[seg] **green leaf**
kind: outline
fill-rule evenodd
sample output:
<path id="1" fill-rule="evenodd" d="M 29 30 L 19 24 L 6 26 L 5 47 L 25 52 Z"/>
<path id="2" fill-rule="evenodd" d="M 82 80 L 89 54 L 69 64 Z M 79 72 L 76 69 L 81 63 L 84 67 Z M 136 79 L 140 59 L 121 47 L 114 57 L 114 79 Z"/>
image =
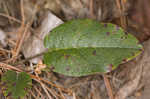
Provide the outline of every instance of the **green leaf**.
<path id="1" fill-rule="evenodd" d="M 2 81 L 4 84 L 3 89 L 5 89 L 4 91 L 4 95 L 6 96 L 10 96 L 14 99 L 18 99 L 25 96 L 27 92 L 27 90 L 24 90 L 31 87 L 32 81 L 30 77 L 27 73 L 23 72 L 22 72 L 18 74 L 16 72 L 12 71 L 7 71 L 2 77 Z"/>
<path id="2" fill-rule="evenodd" d="M 111 71 L 116 68 L 119 64 L 123 63 L 123 61 L 127 61 L 132 59 L 138 55 L 140 54 L 142 47 L 138 42 L 138 41 L 135 37 L 130 34 L 125 33 L 121 28 L 113 24 L 109 23 L 100 23 L 96 21 L 88 19 L 80 19 L 76 20 L 73 20 L 65 23 L 59 26 L 54 29 L 45 37 L 44 42 L 45 47 L 49 49 L 49 52 L 44 55 L 44 62 L 49 66 L 55 70 L 52 71 L 57 72 L 65 75 L 72 76 L 83 76 L 98 73 L 105 73 Z"/>

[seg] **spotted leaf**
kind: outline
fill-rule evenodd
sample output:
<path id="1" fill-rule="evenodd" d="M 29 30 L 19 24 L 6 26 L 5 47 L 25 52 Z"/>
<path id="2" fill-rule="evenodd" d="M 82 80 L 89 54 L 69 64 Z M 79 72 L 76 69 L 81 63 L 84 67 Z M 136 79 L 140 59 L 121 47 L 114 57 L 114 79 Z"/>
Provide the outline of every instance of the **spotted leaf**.
<path id="1" fill-rule="evenodd" d="M 24 90 L 31 87 L 31 83 L 32 83 L 30 76 L 24 72 L 22 72 L 18 74 L 16 72 L 12 71 L 7 71 L 2 77 L 2 83 L 4 83 L 4 86 L 2 86 L 3 92 L 5 96 L 8 96 L 13 98 L 14 99 L 19 99 L 25 96 L 27 92 L 27 90 Z"/>
<path id="2" fill-rule="evenodd" d="M 52 30 L 49 34 L 45 37 L 44 42 L 45 47 L 49 49 L 49 52 L 44 55 L 44 62 L 48 65 L 46 66 L 54 67 L 53 71 L 56 72 L 66 75 L 71 76 L 83 76 L 98 73 L 104 73 L 109 72 L 113 70 L 120 64 L 125 60 L 130 60 L 134 58 L 138 55 L 140 54 L 142 47 L 138 42 L 138 41 L 133 35 L 125 33 L 121 28 L 113 24 L 109 23 L 101 23 L 93 20 L 87 19 L 79 19 L 77 20 L 72 20 L 61 25 Z"/>

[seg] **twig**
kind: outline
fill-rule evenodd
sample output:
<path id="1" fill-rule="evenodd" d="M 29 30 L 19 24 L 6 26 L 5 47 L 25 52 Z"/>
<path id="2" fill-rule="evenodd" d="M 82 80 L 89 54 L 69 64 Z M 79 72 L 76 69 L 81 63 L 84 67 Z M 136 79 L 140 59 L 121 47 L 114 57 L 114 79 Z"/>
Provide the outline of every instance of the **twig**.
<path id="1" fill-rule="evenodd" d="M 30 90 L 31 95 L 36 99 L 38 99 L 36 95 L 35 97 L 35 94 L 31 91 Z"/>
<path id="2" fill-rule="evenodd" d="M 26 35 L 27 35 L 29 26 L 29 23 L 28 23 L 25 28 L 22 36 L 18 41 L 18 45 L 17 43 L 15 50 L 15 56 L 14 54 L 15 58 L 19 53 L 24 40 Z M 21 28 L 21 30 L 22 30 L 22 29 Z"/>
<path id="3" fill-rule="evenodd" d="M 19 20 L 11 16 L 1 13 L 0 12 L 0 16 L 2 16 L 8 18 L 10 20 L 14 20 L 12 21 L 19 23 L 19 24 L 23 23 Z M 34 36 L 40 40 L 42 39 L 35 33 L 33 33 Z M 30 31 L 35 32 L 33 28 L 31 27 L 29 28 L 32 30 Z"/>
<path id="4" fill-rule="evenodd" d="M 59 95 L 54 91 L 47 86 L 45 84 L 45 86 L 50 93 L 52 93 L 52 94 L 56 99 L 60 99 L 59 98 L 57 98 L 61 96 Z"/>
<path id="5" fill-rule="evenodd" d="M 0 51 L 3 51 L 7 53 L 10 53 L 11 51 L 4 49 L 0 47 Z"/>
<path id="6" fill-rule="evenodd" d="M 109 99 L 114 99 L 114 98 L 111 86 L 109 81 L 106 75 L 104 74 L 103 76 L 105 85 L 108 93 Z"/>
<path id="7" fill-rule="evenodd" d="M 0 16 L 2 16 L 8 18 L 9 20 L 13 20 L 14 22 L 21 23 L 21 21 L 11 16 L 1 13 L 0 12 Z"/>
<path id="8" fill-rule="evenodd" d="M 30 60 L 43 55 L 49 51 L 44 51 L 40 53 L 33 56 L 27 58 L 23 60 L 17 62 L 12 65 L 18 65 Z"/>
<path id="9" fill-rule="evenodd" d="M 43 89 L 47 95 L 49 99 L 53 99 L 52 98 L 45 87 L 45 86 L 40 80 L 38 81 Z"/>
<path id="10" fill-rule="evenodd" d="M 24 9 L 23 0 L 21 0 L 20 3 L 21 13 L 22 21 L 22 25 L 24 28 L 25 22 L 25 18 Z"/>
<path id="11" fill-rule="evenodd" d="M 12 55 L 12 59 L 15 59 L 13 60 L 14 63 L 16 61 L 16 58 L 13 58 L 16 57 L 19 54 L 21 47 L 25 37 L 27 33 L 27 30 L 29 26 L 29 24 L 26 25 L 26 27 L 25 27 L 25 22 L 24 21 L 25 21 L 25 16 L 24 16 L 24 7 L 23 7 L 23 0 L 20 1 L 20 8 L 21 8 L 21 17 L 22 17 L 22 22 L 21 23 L 20 31 L 19 32 L 20 32 L 19 34 L 20 34 L 19 39 L 17 40 L 17 43 L 14 49 L 13 53 L 12 53 L 13 55 Z M 25 28 L 24 27 L 25 27 Z"/>
<path id="12" fill-rule="evenodd" d="M 121 26 L 125 29 L 127 28 L 127 17 L 122 13 L 124 13 L 125 9 L 125 5 L 123 5 L 127 2 L 125 0 L 121 0 L 120 2 L 120 0 L 116 0 L 116 3 L 118 8 L 121 15 L 120 22 L 121 22 Z M 123 17 L 122 15 L 123 14 Z"/>
<path id="13" fill-rule="evenodd" d="M 62 98 L 63 99 L 65 99 L 65 97 L 59 87 L 58 89 Z"/>
<path id="14" fill-rule="evenodd" d="M 73 93 L 73 99 L 77 99 L 75 93 Z"/>
<path id="15" fill-rule="evenodd" d="M 47 95 L 49 99 L 52 99 L 52 95 L 51 97 L 50 94 L 48 92 L 46 86 L 45 88 L 45 84 L 43 84 L 40 80 L 36 81 L 39 83 Z M 36 76 L 39 78 L 38 74 L 35 72 Z"/>
<path id="16" fill-rule="evenodd" d="M 5 7 L 4 5 L 4 10 L 7 15 L 9 15 L 10 14 L 8 9 L 6 5 Z M 12 25 L 12 23 L 10 19 L 8 20 L 11 25 Z M 5 5 L 5 3 L 3 4 Z"/>
<path id="17" fill-rule="evenodd" d="M 93 2 L 95 1 L 91 0 L 90 0 L 89 4 L 90 12 L 90 16 L 93 20 L 95 18 L 94 11 L 94 6 Z"/>
<path id="18" fill-rule="evenodd" d="M 37 87 L 33 86 L 33 87 L 35 90 L 36 92 L 37 90 L 38 96 L 40 95 L 42 98 L 42 93 L 39 91 Z M 36 99 L 38 99 L 37 97 Z"/>
<path id="19" fill-rule="evenodd" d="M 28 30 L 32 24 L 34 19 L 34 15 L 35 16 L 34 14 L 31 18 L 31 21 L 26 24 L 28 25 L 24 26 L 25 22 L 23 21 L 25 21 L 24 10 L 23 4 L 23 0 L 21 0 L 21 4 L 20 2 L 21 8 L 22 21 L 21 28 L 20 26 L 21 34 L 23 31 L 23 33 L 19 39 L 18 38 L 17 44 L 14 50 L 15 54 L 12 56 L 16 57 L 18 55 L 24 40 Z M 24 27 L 25 27 L 25 28 L 24 29 Z"/>
<path id="20" fill-rule="evenodd" d="M 24 72 L 22 70 L 10 65 L 0 62 L 0 67 L 3 68 L 11 70 L 14 70 L 20 72 Z"/>
<path id="21" fill-rule="evenodd" d="M 69 90 L 67 90 L 63 88 L 60 86 L 53 84 L 53 83 L 46 80 L 42 78 L 39 78 L 40 80 L 44 82 L 57 88 L 59 88 L 63 91 L 71 94 L 73 93 Z M 38 79 L 33 75 L 29 75 L 32 76 L 33 79 Z"/>

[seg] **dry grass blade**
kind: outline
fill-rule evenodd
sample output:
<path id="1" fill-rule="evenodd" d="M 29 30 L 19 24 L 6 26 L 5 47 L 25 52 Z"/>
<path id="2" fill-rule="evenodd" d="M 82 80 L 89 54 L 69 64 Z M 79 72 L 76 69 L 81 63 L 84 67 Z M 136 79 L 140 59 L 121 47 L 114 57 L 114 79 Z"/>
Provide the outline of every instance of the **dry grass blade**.
<path id="1" fill-rule="evenodd" d="M 21 23 L 21 21 L 11 16 L 1 13 L 0 12 L 0 16 L 2 16 L 8 18 L 9 20 L 13 20 L 14 22 Z"/>
<path id="2" fill-rule="evenodd" d="M 126 29 L 128 24 L 127 23 L 127 18 L 124 14 L 125 10 L 125 5 L 126 1 L 124 0 L 125 1 L 121 0 L 116 0 L 116 3 L 121 15 L 120 22 L 121 22 L 121 26 L 125 29 Z M 123 17 L 122 15 L 123 13 Z"/>
<path id="3" fill-rule="evenodd" d="M 24 72 L 22 70 L 10 65 L 0 62 L 0 68 L 2 68 L 10 70 L 14 70 L 20 72 Z"/>
<path id="4" fill-rule="evenodd" d="M 58 90 L 59 91 L 62 98 L 62 99 L 66 99 L 61 90 L 60 89 L 59 87 Z"/>
<path id="5" fill-rule="evenodd" d="M 73 93 L 73 99 L 77 99 L 75 93 Z"/>
<path id="6" fill-rule="evenodd" d="M 36 99 L 38 99 L 36 95 L 31 91 L 30 90 L 31 95 Z"/>
<path id="7" fill-rule="evenodd" d="M 52 97 L 49 93 L 44 83 L 42 83 L 39 79 L 38 81 L 39 83 L 47 95 L 49 99 L 52 99 Z M 38 74 L 35 72 L 36 76 L 39 78 Z"/>
<path id="8" fill-rule="evenodd" d="M 19 53 L 21 46 L 27 33 L 27 31 L 29 27 L 29 22 L 26 26 L 25 28 L 25 24 L 23 23 L 25 23 L 25 19 L 24 12 L 23 0 L 21 0 L 20 4 L 21 12 L 22 20 L 20 30 L 18 33 L 19 35 L 20 33 L 20 35 L 17 41 L 17 45 L 16 45 L 12 54 L 14 55 L 12 56 L 13 62 L 17 61 L 16 60 L 16 57 Z"/>
<path id="9" fill-rule="evenodd" d="M 16 57 L 19 53 L 24 40 L 28 32 L 29 26 L 30 28 L 29 24 L 30 23 L 28 23 L 25 28 L 26 29 L 21 28 L 20 31 L 24 31 L 21 37 L 18 39 L 16 47 L 14 50 L 14 54 L 13 57 Z"/>
<path id="10" fill-rule="evenodd" d="M 109 81 L 106 75 L 104 74 L 103 76 L 105 85 L 108 93 L 109 99 L 114 99 L 114 98 L 111 86 Z"/>
<path id="11" fill-rule="evenodd" d="M 94 6 L 93 2 L 95 1 L 91 0 L 90 0 L 89 4 L 90 12 L 90 16 L 93 20 L 95 18 L 94 11 Z"/>
<path id="12" fill-rule="evenodd" d="M 25 18 L 24 11 L 24 7 L 23 0 L 21 0 L 20 3 L 21 12 L 22 22 L 22 23 L 23 28 L 25 24 Z"/>
<path id="13" fill-rule="evenodd" d="M 45 87 L 45 85 L 41 82 L 40 81 L 38 82 L 42 85 L 41 86 L 47 95 L 49 99 L 52 99 L 52 95 L 51 97 L 50 95 Z"/>
<path id="14" fill-rule="evenodd" d="M 33 87 L 38 94 L 38 98 L 39 96 L 43 97 L 43 95 L 42 94 L 36 86 L 33 86 Z M 38 99 L 37 97 L 36 99 Z"/>
<path id="15" fill-rule="evenodd" d="M 56 93 L 56 92 L 49 88 L 50 87 L 45 86 L 50 93 L 52 93 L 52 94 L 56 99 L 60 99 L 57 97 L 60 97 L 60 95 Z"/>

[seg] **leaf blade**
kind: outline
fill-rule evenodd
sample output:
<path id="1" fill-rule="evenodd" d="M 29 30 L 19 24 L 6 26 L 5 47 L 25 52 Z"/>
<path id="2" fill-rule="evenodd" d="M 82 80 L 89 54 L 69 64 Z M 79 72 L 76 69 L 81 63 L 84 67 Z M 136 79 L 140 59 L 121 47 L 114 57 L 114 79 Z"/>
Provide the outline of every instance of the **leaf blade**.
<path id="1" fill-rule="evenodd" d="M 130 34 L 125 34 L 123 30 L 119 27 L 115 25 L 111 24 L 106 24 L 87 19 L 83 19 L 85 20 L 73 20 L 61 25 L 60 26 L 55 28 L 50 34 L 45 37 L 44 44 L 46 48 L 50 49 L 49 53 L 45 54 L 44 59 L 44 60 L 47 65 L 55 67 L 54 71 L 65 75 L 74 76 L 83 76 L 99 72 L 104 73 L 112 70 L 118 66 L 122 61 L 124 59 L 128 59 L 132 57 L 131 59 L 138 55 L 137 53 L 142 52 L 139 50 L 143 47 L 138 43 L 138 41 L 135 37 Z M 68 54 L 71 58 L 66 60 L 66 55 L 68 58 Z M 126 55 L 123 53 L 126 52 Z M 77 60 L 76 62 L 74 61 Z"/>
<path id="2" fill-rule="evenodd" d="M 12 71 L 10 71 L 10 70 L 6 72 L 2 77 L 2 82 L 5 83 L 6 83 L 6 85 L 2 87 L 6 89 L 4 92 L 5 97 L 6 96 L 10 94 L 11 92 L 11 97 L 13 97 L 13 99 L 18 99 L 19 97 L 23 97 L 25 96 L 27 92 L 26 93 L 25 88 L 30 88 L 32 82 L 30 76 L 24 72 L 22 72 L 18 74 L 16 72 Z"/>

